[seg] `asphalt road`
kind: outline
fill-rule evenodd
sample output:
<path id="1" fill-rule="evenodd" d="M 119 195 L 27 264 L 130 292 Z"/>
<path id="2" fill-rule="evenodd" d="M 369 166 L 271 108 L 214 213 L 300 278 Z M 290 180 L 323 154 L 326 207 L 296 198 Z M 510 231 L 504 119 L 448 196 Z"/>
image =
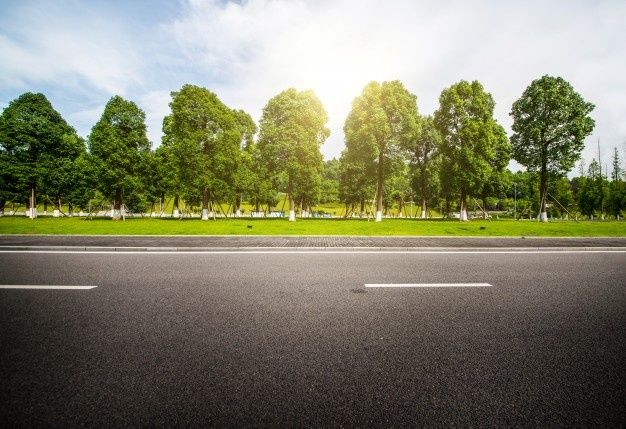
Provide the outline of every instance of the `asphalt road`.
<path id="1" fill-rule="evenodd" d="M 626 252 L 405 253 L 378 252 L 364 253 L 322 251 L 315 253 L 139 253 L 0 253 L 0 285 L 95 285 L 91 290 L 0 290 L 0 425 L 4 427 L 147 426 L 444 426 L 623 427 L 626 423 L 626 347 Z M 434 283 L 485 282 L 492 287 L 418 288 L 364 288 L 368 283 Z"/>

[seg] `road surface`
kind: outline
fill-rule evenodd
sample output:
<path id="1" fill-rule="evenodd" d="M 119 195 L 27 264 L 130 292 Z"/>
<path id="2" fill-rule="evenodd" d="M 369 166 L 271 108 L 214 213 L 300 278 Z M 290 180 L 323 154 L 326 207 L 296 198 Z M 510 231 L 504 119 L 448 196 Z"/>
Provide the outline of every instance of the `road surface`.
<path id="1" fill-rule="evenodd" d="M 0 285 L 97 286 L 90 289 L 0 289 L 0 424 L 4 426 L 332 426 L 599 426 L 625 426 L 626 254 L 623 249 L 596 252 L 568 250 L 475 252 L 471 250 L 402 252 L 290 251 L 168 252 L 0 252 Z M 368 287 L 364 285 L 426 285 L 450 283 L 455 287 Z"/>

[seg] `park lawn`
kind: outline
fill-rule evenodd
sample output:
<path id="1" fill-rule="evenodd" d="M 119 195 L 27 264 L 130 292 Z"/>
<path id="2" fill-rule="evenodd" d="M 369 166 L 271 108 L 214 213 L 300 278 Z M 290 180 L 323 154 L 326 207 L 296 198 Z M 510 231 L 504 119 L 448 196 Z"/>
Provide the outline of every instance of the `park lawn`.
<path id="1" fill-rule="evenodd" d="M 626 236 L 626 221 L 552 221 L 546 224 L 527 220 L 473 220 L 463 223 L 455 220 L 385 219 L 380 223 L 358 219 L 298 219 L 295 223 L 283 219 L 222 219 L 203 221 L 196 219 L 128 219 L 124 221 L 113 221 L 109 219 L 61 218 L 40 218 L 33 220 L 23 217 L 0 217 L 0 234 L 137 235 L 340 235 L 373 236 L 540 236 L 552 237 Z"/>

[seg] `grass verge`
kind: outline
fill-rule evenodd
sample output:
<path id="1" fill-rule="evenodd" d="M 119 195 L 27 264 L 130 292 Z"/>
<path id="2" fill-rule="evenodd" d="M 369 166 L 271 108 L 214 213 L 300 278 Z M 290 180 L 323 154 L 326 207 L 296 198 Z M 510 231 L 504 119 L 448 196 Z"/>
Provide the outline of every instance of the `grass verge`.
<path id="1" fill-rule="evenodd" d="M 0 234 L 136 235 L 341 235 L 374 236 L 510 236 L 581 237 L 599 236 L 614 237 L 626 236 L 626 221 L 554 221 L 547 223 L 540 223 L 535 221 L 495 220 L 474 220 L 463 223 L 453 220 L 385 219 L 380 223 L 365 220 L 323 219 L 299 219 L 295 222 L 289 222 L 284 219 L 222 219 L 203 221 L 196 219 L 128 219 L 124 221 L 113 221 L 109 219 L 59 218 L 39 218 L 35 220 L 19 217 L 2 217 L 0 221 Z"/>

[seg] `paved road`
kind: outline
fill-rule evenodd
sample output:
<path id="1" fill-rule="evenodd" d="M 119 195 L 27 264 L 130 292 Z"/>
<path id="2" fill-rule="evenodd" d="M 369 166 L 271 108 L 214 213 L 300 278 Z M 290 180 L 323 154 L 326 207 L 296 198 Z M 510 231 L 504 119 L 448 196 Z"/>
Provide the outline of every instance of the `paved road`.
<path id="1" fill-rule="evenodd" d="M 457 248 L 496 247 L 500 248 L 521 247 L 535 248 L 544 247 L 626 247 L 626 237 L 588 237 L 566 238 L 517 237 L 392 237 L 333 236 L 179 236 L 158 237 L 152 236 L 44 236 L 22 235 L 0 235 L 0 248 L 15 246 L 25 247 L 40 246 L 94 247 L 111 247 L 115 248 L 132 247 L 146 248 L 163 247 L 188 249 L 189 248 L 308 248 L 312 247 L 323 248 L 358 248 L 362 247 L 375 248 L 420 248 L 424 247 Z"/>
<path id="2" fill-rule="evenodd" d="M 626 323 L 626 253 L 571 252 L 567 253 L 356 253 L 325 252 L 295 253 L 12 253 L 0 253 L 0 284 L 98 285 L 92 290 L 0 290 L 0 426 L 268 426 L 588 426 L 605 427 L 626 425 L 625 357 Z M 441 288 L 364 288 L 365 283 L 420 283 L 425 282 L 487 282 L 493 287 Z"/>

